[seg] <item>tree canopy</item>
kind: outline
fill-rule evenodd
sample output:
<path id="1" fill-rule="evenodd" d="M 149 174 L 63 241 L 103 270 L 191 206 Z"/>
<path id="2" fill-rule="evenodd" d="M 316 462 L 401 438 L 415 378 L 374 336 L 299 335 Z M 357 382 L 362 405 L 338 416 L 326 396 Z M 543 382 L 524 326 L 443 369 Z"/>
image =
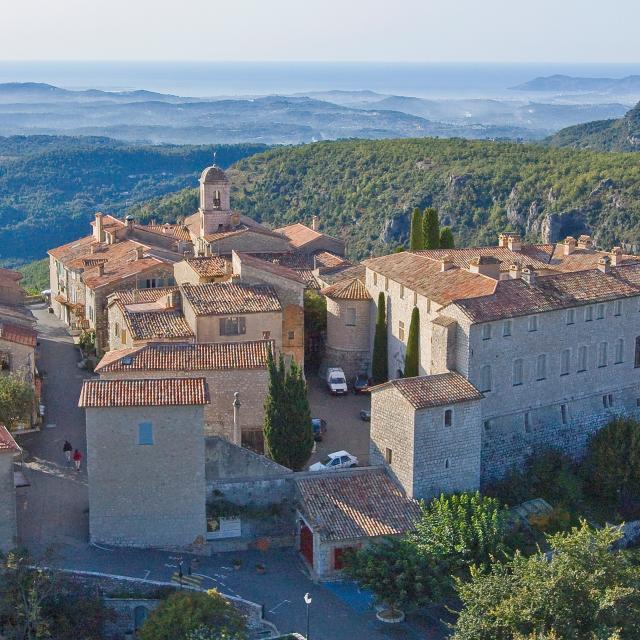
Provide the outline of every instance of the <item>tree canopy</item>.
<path id="1" fill-rule="evenodd" d="M 388 380 L 388 366 L 387 343 L 388 345 L 385 295 L 384 292 L 380 292 L 378 298 L 377 318 L 376 320 L 373 351 L 372 362 L 372 376 L 375 383 L 380 384 Z"/>
<path id="2" fill-rule="evenodd" d="M 412 311 L 405 357 L 405 362 L 404 377 L 414 377 L 419 375 L 420 355 L 420 316 L 418 307 L 414 307 Z"/>
<path id="3" fill-rule="evenodd" d="M 16 374 L 5 376 L 0 376 L 0 424 L 4 424 L 9 430 L 14 430 L 20 421 L 28 421 L 35 408 L 35 394 L 31 385 Z"/>

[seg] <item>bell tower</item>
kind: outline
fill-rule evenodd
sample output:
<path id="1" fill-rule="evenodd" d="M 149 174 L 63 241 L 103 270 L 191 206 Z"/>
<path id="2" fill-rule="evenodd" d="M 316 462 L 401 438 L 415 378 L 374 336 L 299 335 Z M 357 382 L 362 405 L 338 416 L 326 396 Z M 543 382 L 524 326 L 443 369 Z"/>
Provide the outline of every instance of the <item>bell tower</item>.
<path id="1" fill-rule="evenodd" d="M 200 178 L 200 185 L 199 194 L 200 204 L 199 209 L 201 221 L 200 236 L 227 229 L 231 222 L 230 193 L 230 185 L 225 173 L 214 164 L 203 171 Z"/>

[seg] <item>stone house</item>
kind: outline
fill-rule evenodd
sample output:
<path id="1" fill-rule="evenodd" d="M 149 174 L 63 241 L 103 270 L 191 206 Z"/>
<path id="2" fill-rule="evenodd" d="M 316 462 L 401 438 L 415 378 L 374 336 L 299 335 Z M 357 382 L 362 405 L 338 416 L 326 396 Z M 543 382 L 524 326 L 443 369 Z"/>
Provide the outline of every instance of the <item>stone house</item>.
<path id="1" fill-rule="evenodd" d="M 103 380 L 204 377 L 210 391 L 210 403 L 204 407 L 205 436 L 221 436 L 235 443 L 263 453 L 264 449 L 262 432 L 264 419 L 264 403 L 268 387 L 267 359 L 269 350 L 275 350 L 275 343 L 271 340 L 243 342 L 191 344 L 151 343 L 136 348 L 111 351 L 104 356 L 95 370 Z M 234 418 L 234 395 L 238 391 L 241 405 Z"/>
<path id="2" fill-rule="evenodd" d="M 276 229 L 275 232 L 280 234 L 286 237 L 294 248 L 296 252 L 311 255 L 324 251 L 341 256 L 345 256 L 345 243 L 343 240 L 330 236 L 319 231 L 318 226 L 318 219 L 315 215 L 312 220 L 312 226 L 309 227 L 301 223 L 296 223 Z"/>
<path id="3" fill-rule="evenodd" d="M 4 426 L 0 425 L 0 553 L 5 553 L 17 546 L 17 527 L 16 498 L 14 472 L 14 456 L 21 451 L 10 433 Z"/>
<path id="4" fill-rule="evenodd" d="M 0 320 L 0 375 L 16 375 L 33 386 L 35 385 L 36 375 L 35 351 L 37 343 L 37 332 L 29 327 Z"/>
<path id="5" fill-rule="evenodd" d="M 203 407 L 210 401 L 205 378 L 142 379 L 91 379 L 84 382 L 78 404 L 86 411 L 87 459 L 90 510 L 89 517 L 91 542 L 137 547 L 174 547 L 201 546 L 206 538 L 205 485 L 205 452 Z"/>
<path id="6" fill-rule="evenodd" d="M 529 454 L 547 447 L 558 447 L 576 458 L 583 453 L 589 436 L 616 415 L 638 415 L 640 403 L 640 265 L 634 256 L 625 256 L 617 249 L 609 253 L 595 251 L 585 237 L 576 242 L 570 238 L 560 245 L 495 247 L 495 254 L 477 249 L 455 250 L 437 258 L 426 252 L 397 254 L 367 261 L 366 280 L 374 314 L 379 291 L 384 291 L 388 301 L 389 367 L 392 378 L 401 373 L 411 310 L 415 304 L 420 310 L 420 375 L 415 384 L 426 390 L 443 374 L 456 373 L 484 396 L 460 408 L 452 385 L 450 406 L 425 412 L 409 409 L 398 386 L 381 386 L 372 392 L 371 456 L 384 465 L 410 470 L 396 475 L 409 494 L 424 498 L 457 487 L 474 488 L 467 471 L 481 464 L 476 489 L 503 475 L 513 465 L 521 465 Z M 534 259 L 532 264 L 513 262 L 507 271 L 498 257 L 506 250 Z M 422 458 L 418 455 L 425 430 L 429 431 L 429 442 L 440 441 L 437 452 L 427 450 Z M 397 406 L 406 408 L 397 416 L 387 408 L 392 395 L 398 398 Z M 478 457 L 472 465 L 468 443 L 476 443 Z M 393 463 L 386 461 L 386 449 L 390 449 Z M 466 446 L 457 439 L 462 432 Z"/>
<path id="7" fill-rule="evenodd" d="M 219 256 L 210 256 L 206 257 L 194 257 L 186 258 L 174 265 L 174 276 L 177 284 L 203 284 L 213 282 L 222 282 L 230 280 L 233 274 L 231 261 L 227 258 Z"/>
<path id="8" fill-rule="evenodd" d="M 317 475 L 305 474 L 295 480 L 298 495 L 297 534 L 297 546 L 314 579 L 329 579 L 338 577 L 343 567 L 343 556 L 345 551 L 359 548 L 382 537 L 402 535 L 412 530 L 419 515 L 419 508 L 416 502 L 406 497 L 402 490 L 380 469 L 354 469 L 355 473 L 335 472 Z"/>

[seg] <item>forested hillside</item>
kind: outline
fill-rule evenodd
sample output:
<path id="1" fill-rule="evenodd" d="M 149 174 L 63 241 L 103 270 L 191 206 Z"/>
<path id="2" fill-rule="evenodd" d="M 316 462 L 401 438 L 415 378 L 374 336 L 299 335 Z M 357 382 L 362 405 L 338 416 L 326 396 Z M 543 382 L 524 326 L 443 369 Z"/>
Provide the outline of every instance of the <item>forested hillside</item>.
<path id="1" fill-rule="evenodd" d="M 16 136 L 0 139 L 0 264 L 13 265 L 43 257 L 47 250 L 87 233 L 88 222 L 97 210 L 120 215 L 132 204 L 197 183 L 199 172 L 213 160 L 213 150 L 217 150 L 217 161 L 223 168 L 244 157 L 265 149 L 264 145 L 175 146 L 134 146 L 104 138 L 83 138 L 48 136 Z"/>
<path id="2" fill-rule="evenodd" d="M 549 145 L 606 151 L 640 151 L 640 103 L 622 118 L 609 120 L 600 120 L 577 125 L 562 129 L 548 139 Z"/>
<path id="3" fill-rule="evenodd" d="M 313 214 L 319 215 L 323 229 L 346 239 L 352 256 L 359 257 L 390 250 L 406 241 L 411 210 L 415 207 L 438 207 L 442 223 L 452 226 L 458 244 L 495 244 L 498 232 L 507 228 L 523 232 L 530 240 L 591 232 L 602 246 L 609 247 L 618 242 L 636 245 L 640 230 L 640 166 L 634 154 L 599 153 L 512 143 L 458 140 L 424 139 L 385 141 L 338 141 L 272 149 L 237 162 L 229 173 L 233 183 L 233 206 L 273 227 L 302 219 L 309 222 Z M 138 217 L 170 220 L 193 212 L 198 203 L 195 191 L 186 190 L 131 209 Z"/>

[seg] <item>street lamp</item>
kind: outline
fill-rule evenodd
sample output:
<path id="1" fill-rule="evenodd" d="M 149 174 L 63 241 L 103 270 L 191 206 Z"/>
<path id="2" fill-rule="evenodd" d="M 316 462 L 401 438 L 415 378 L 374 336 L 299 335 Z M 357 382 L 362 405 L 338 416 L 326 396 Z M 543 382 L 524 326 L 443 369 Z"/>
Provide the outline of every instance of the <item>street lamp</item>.
<path id="1" fill-rule="evenodd" d="M 304 601 L 306 604 L 306 640 L 309 640 L 309 631 L 310 611 L 310 605 L 312 602 L 312 598 L 308 592 L 304 596 Z"/>

